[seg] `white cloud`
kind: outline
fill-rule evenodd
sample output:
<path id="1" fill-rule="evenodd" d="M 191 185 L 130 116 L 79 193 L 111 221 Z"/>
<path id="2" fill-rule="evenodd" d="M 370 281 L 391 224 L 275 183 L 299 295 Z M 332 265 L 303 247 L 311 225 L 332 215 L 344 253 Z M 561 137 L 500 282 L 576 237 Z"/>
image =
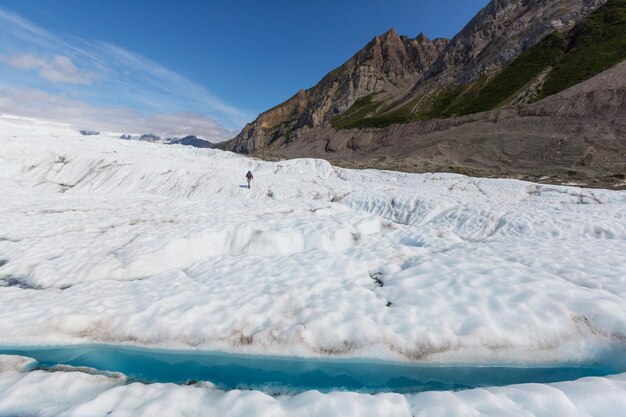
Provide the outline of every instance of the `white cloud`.
<path id="1" fill-rule="evenodd" d="M 96 122 L 100 125 L 112 125 L 103 116 L 134 115 L 120 119 L 129 126 L 121 130 L 129 132 L 149 131 L 158 129 L 147 129 L 146 123 L 153 122 L 162 130 L 176 131 L 193 126 L 213 135 L 196 131 L 191 133 L 207 136 L 207 139 L 224 138 L 251 120 L 251 116 L 208 92 L 206 88 L 155 62 L 138 54 L 108 43 L 55 34 L 37 26 L 21 17 L 0 7 L 0 62 L 1 82 L 13 91 L 28 91 L 28 97 L 34 96 L 36 92 L 45 98 L 41 103 L 29 103 L 26 96 L 20 100 L 17 96 L 3 97 L 6 112 L 19 114 L 9 106 L 16 106 L 23 110 L 37 109 L 37 115 L 33 114 L 34 110 L 24 116 L 45 116 L 49 119 L 63 122 L 62 117 L 69 117 L 75 113 L 85 118 L 85 122 Z M 132 120 L 137 120 L 135 129 L 131 129 Z M 70 103 L 58 104 L 69 99 Z M 47 112 L 44 106 L 51 106 Z M 73 124 L 77 120 L 67 120 Z"/>
<path id="2" fill-rule="evenodd" d="M 16 89 L 0 87 L 0 113 L 16 115 L 72 124 L 77 130 L 83 129 L 124 134 L 134 134 L 153 133 L 163 137 L 178 137 L 192 134 L 214 142 L 222 141 L 233 137 L 238 132 L 225 128 L 214 121 L 202 115 L 188 112 L 143 114 L 139 112 L 122 107 L 110 107 L 96 106 L 63 95 L 46 93 L 40 90 L 32 89 Z"/>
<path id="3" fill-rule="evenodd" d="M 38 69 L 40 77 L 46 81 L 71 83 L 80 84 L 91 84 L 93 77 L 92 73 L 80 71 L 68 56 L 56 55 L 48 60 L 42 58 L 31 54 L 21 54 L 2 59 L 10 65 L 23 70 L 27 70 Z"/>
<path id="4" fill-rule="evenodd" d="M 187 79 L 167 68 L 138 54 L 108 43 L 92 43 L 90 49 L 97 52 L 105 61 L 100 61 L 103 67 L 108 64 L 108 70 L 113 69 L 124 73 L 128 72 L 141 77 L 139 88 L 146 87 L 153 93 L 177 100 L 184 100 L 191 105 L 199 105 L 212 110 L 219 114 L 224 116 L 234 124 L 243 126 L 247 122 L 251 120 L 250 115 L 226 103 L 222 100 L 208 93 L 205 87 Z M 130 82 L 122 77 L 115 79 L 115 83 L 119 85 L 121 91 L 136 91 L 138 86 L 134 81 Z"/>

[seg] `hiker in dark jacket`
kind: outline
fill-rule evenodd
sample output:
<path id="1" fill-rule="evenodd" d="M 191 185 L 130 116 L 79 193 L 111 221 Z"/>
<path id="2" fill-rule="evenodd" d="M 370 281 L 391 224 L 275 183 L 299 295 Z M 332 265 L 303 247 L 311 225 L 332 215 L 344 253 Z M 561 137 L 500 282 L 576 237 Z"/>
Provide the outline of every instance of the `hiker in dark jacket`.
<path id="1" fill-rule="evenodd" d="M 248 188 L 249 189 L 250 189 L 251 181 L 253 178 L 253 174 L 249 170 L 245 176 L 247 180 Z"/>

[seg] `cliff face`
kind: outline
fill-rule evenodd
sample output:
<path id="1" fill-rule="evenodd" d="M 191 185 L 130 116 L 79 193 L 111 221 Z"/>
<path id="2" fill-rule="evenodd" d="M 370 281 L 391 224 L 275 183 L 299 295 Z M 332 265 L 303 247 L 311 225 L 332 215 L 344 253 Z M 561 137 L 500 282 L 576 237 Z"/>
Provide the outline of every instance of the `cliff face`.
<path id="1" fill-rule="evenodd" d="M 284 103 L 262 114 L 226 145 L 227 150 L 276 157 L 321 157 L 341 165 L 405 170 L 419 172 L 436 170 L 537 179 L 547 177 L 584 183 L 619 184 L 626 169 L 625 105 L 626 93 L 626 64 L 620 64 L 581 84 L 531 104 L 560 56 L 566 55 L 569 33 L 589 31 L 580 24 L 605 9 L 606 0 L 492 0 L 453 40 L 438 39 L 432 42 L 422 34 L 414 39 L 400 36 L 393 30 L 375 38 L 343 65 L 330 73 L 311 89 L 301 91 Z M 626 0 L 608 0 L 611 7 L 626 7 Z M 478 109 L 478 113 L 466 110 L 460 118 L 455 109 Z M 482 93 L 498 105 L 485 105 Z M 519 83 L 501 98 L 503 88 Z"/>
<path id="2" fill-rule="evenodd" d="M 376 36 L 368 45 L 343 65 L 326 76 L 314 87 L 306 92 L 309 98 L 309 104 L 293 128 L 298 128 L 306 126 L 314 127 L 347 110 L 358 99 L 374 93 L 390 97 L 398 95 L 407 90 L 420 75 L 430 67 L 448 41 L 440 39 L 433 43 L 422 33 L 416 38 L 401 37 L 392 29 L 381 36 Z"/>
<path id="3" fill-rule="evenodd" d="M 267 155 L 276 155 L 286 158 L 315 157 L 328 159 L 335 164 L 348 167 L 389 169 L 412 172 L 456 172 L 471 175 L 509 177 L 556 183 L 572 183 L 591 186 L 626 188 L 626 61 L 593 78 L 560 93 L 533 104 L 507 108 L 460 117 L 393 125 L 382 129 L 355 129 L 337 130 L 322 126 L 298 131 L 289 144 L 274 143 L 267 150 Z"/>
<path id="4" fill-rule="evenodd" d="M 429 70 L 424 80 L 415 87 L 419 87 L 435 77 L 440 77 L 443 84 L 465 84 L 475 80 L 484 74 L 491 74 L 517 57 L 525 50 L 531 47 L 556 30 L 565 31 L 571 28 L 583 18 L 604 4 L 607 0 L 493 0 L 474 17 L 451 41 Z"/>
<path id="5" fill-rule="evenodd" d="M 386 33 L 376 37 L 348 61 L 328 74 L 316 85 L 308 90 L 302 90 L 285 102 L 263 113 L 253 122 L 247 125 L 228 149 L 238 152 L 253 153 L 262 150 L 270 143 L 290 132 L 305 127 L 315 127 L 346 111 L 360 98 L 376 93 L 389 97 L 405 94 L 425 71 L 430 68 L 435 60 L 448 43 L 446 39 L 429 40 L 423 33 L 413 39 L 398 35 L 394 28 Z"/>

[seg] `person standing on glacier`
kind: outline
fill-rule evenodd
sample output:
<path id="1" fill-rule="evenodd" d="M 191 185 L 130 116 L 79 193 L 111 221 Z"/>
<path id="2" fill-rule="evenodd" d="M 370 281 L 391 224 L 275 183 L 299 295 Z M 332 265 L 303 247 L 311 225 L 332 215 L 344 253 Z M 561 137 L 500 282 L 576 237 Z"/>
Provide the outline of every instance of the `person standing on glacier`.
<path id="1" fill-rule="evenodd" d="M 251 171 L 249 170 L 245 176 L 247 180 L 248 189 L 250 189 L 251 183 L 252 178 L 253 180 L 253 175 Z"/>

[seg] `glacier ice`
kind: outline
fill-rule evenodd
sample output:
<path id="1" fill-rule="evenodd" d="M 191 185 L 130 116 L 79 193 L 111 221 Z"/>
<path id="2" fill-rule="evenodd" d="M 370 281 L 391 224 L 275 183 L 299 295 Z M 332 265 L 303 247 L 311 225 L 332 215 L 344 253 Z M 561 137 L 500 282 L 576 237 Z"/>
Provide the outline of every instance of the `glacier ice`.
<path id="1" fill-rule="evenodd" d="M 308 159 L 268 162 L 216 150 L 115 140 L 120 134 L 80 135 L 68 126 L 3 115 L 0 119 L 0 329 L 3 345 L 48 345 L 98 342 L 281 355 L 366 357 L 434 363 L 553 363 L 561 361 L 593 361 L 626 340 L 626 192 L 543 185 L 513 180 L 472 178 L 453 174 L 411 174 L 371 170 L 356 171 L 337 168 L 324 161 Z M 242 187 L 247 169 L 254 171 L 256 185 L 250 190 Z M 465 404 L 478 394 L 450 393 L 448 397 Z M 623 377 L 602 382 L 623 388 Z M 375 274 L 385 283 L 381 287 L 370 277 Z M 444 394 L 419 397 L 425 402 Z M 118 390 L 141 390 L 128 385 Z M 293 405 L 303 399 L 286 399 Z"/>

